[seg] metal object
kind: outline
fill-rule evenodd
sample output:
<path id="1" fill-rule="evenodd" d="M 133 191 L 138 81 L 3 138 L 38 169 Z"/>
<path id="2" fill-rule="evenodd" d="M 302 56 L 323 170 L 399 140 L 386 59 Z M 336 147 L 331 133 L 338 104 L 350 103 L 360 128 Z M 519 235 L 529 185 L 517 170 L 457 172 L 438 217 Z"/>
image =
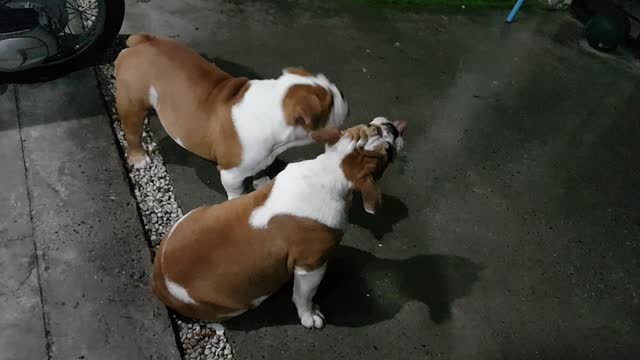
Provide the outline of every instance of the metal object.
<path id="1" fill-rule="evenodd" d="M 106 0 L 51 0 L 27 1 L 23 0 L 11 1 L 0 1 L 0 72 L 15 72 L 32 68 L 45 64 L 49 65 L 64 62 L 77 55 L 89 47 L 104 29 L 105 19 Z"/>
<path id="2" fill-rule="evenodd" d="M 55 37 L 51 36 L 47 31 L 40 28 L 22 32 L 0 40 L 0 71 L 14 71 L 31 67 L 40 64 L 47 59 L 48 55 L 57 53 L 58 49 L 57 43 Z"/>

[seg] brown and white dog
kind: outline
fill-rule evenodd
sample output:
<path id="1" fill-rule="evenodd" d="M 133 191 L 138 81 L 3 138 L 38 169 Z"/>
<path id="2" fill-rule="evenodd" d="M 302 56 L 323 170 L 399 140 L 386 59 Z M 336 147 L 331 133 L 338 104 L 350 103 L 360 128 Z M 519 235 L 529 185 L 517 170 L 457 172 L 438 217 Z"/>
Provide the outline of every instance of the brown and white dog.
<path id="1" fill-rule="evenodd" d="M 289 164 L 272 182 L 250 194 L 216 205 L 197 208 L 184 216 L 174 225 L 162 242 L 155 258 L 152 288 L 161 301 L 182 315 L 199 319 L 222 321 L 238 315 L 257 306 L 287 282 L 294 275 L 293 298 L 301 323 L 308 328 L 321 328 L 324 324 L 324 317 L 312 300 L 324 275 L 329 252 L 341 241 L 347 222 L 347 212 L 354 190 L 361 192 L 366 211 L 373 213 L 381 200 L 381 194 L 375 182 L 383 173 L 395 154 L 403 145 L 402 133 L 405 122 L 391 122 L 384 118 L 376 118 L 368 125 L 360 125 L 341 132 L 336 129 L 325 128 L 313 133 L 314 139 L 326 144 L 326 151 L 315 159 Z"/>
<path id="2" fill-rule="evenodd" d="M 338 88 L 321 74 L 315 76 L 301 69 L 288 67 L 278 79 L 253 80 L 232 77 L 187 47 L 175 41 L 146 34 L 137 34 L 129 37 L 127 43 L 129 47 L 120 52 L 115 62 L 116 103 L 128 146 L 127 160 L 130 165 L 137 168 L 144 167 L 149 160 L 141 144 L 141 137 L 145 115 L 151 107 L 155 109 L 162 124 L 169 136 L 182 147 L 204 158 L 217 162 L 221 175 L 221 180 L 229 199 L 239 196 L 244 192 L 243 180 L 266 168 L 286 149 L 311 143 L 310 132 L 326 126 L 337 127 L 343 123 L 348 113 L 348 105 Z"/>

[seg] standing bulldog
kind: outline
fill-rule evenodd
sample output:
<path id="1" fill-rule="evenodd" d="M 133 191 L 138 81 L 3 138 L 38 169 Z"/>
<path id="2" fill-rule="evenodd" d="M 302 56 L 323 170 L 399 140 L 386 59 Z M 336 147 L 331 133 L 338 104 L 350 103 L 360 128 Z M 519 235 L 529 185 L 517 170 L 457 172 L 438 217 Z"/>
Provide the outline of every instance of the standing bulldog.
<path id="1" fill-rule="evenodd" d="M 312 143 L 309 132 L 325 127 L 339 127 L 344 121 L 348 112 L 348 105 L 338 88 L 321 74 L 313 75 L 301 69 L 287 68 L 278 79 L 253 80 L 232 77 L 185 46 L 175 41 L 146 34 L 137 34 L 129 37 L 126 48 L 119 54 L 115 62 L 116 104 L 127 142 L 127 163 L 136 168 L 144 167 L 149 160 L 141 144 L 141 137 L 144 119 L 148 110 L 153 107 L 167 133 L 177 144 L 202 157 L 217 162 L 221 175 L 221 180 L 229 199 L 242 195 L 244 180 L 269 166 L 279 154 L 292 147 Z"/>
<path id="2" fill-rule="evenodd" d="M 342 132 L 336 129 L 321 129 L 313 134 L 316 140 L 327 144 L 325 153 L 314 159 L 290 164 L 270 183 L 251 193 L 217 205 L 200 207 L 183 216 L 172 228 L 162 242 L 155 258 L 152 285 L 153 291 L 162 302 L 182 315 L 199 319 L 221 321 L 231 318 L 257 306 L 293 277 L 293 299 L 302 325 L 308 328 L 321 328 L 324 324 L 324 317 L 312 300 L 324 275 L 329 252 L 341 241 L 347 222 L 347 214 L 354 191 L 361 192 L 365 209 L 372 214 L 381 201 L 381 193 L 376 183 L 403 144 L 402 133 L 405 126 L 403 122 L 391 122 L 384 118 L 377 118 L 368 125 L 360 125 Z"/>

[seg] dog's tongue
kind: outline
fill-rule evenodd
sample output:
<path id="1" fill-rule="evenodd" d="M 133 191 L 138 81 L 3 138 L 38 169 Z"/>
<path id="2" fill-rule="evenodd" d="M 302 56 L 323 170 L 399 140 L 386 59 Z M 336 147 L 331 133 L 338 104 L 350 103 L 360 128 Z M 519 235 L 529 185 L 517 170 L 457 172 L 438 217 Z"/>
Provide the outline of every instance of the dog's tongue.
<path id="1" fill-rule="evenodd" d="M 394 127 L 398 130 L 401 135 L 403 135 L 406 128 L 407 124 L 405 121 L 401 121 L 397 120 L 395 121 L 393 121 L 393 123 Z"/>

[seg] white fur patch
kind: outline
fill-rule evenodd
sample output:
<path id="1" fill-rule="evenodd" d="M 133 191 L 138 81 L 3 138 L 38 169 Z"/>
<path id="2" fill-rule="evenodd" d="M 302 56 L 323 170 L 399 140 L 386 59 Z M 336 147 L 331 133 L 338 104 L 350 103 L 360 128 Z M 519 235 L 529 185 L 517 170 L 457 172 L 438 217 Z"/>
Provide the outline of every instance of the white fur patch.
<path id="1" fill-rule="evenodd" d="M 185 288 L 171 281 L 165 276 L 165 282 L 167 289 L 173 297 L 180 301 L 184 303 L 190 304 L 194 304 L 197 302 L 192 298 L 191 298 Z"/>
<path id="2" fill-rule="evenodd" d="M 251 303 L 253 307 L 257 307 L 258 306 L 272 294 L 268 294 L 257 298 L 252 301 Z"/>
<path id="3" fill-rule="evenodd" d="M 332 228 L 343 229 L 347 226 L 347 216 L 346 212 L 352 185 L 345 177 L 341 167 L 341 163 L 344 157 L 355 149 L 356 143 L 347 137 L 343 137 L 340 141 L 323 154 L 314 159 L 290 164 L 276 177 L 269 197 L 264 204 L 253 211 L 250 218 L 250 225 L 256 228 L 266 228 L 271 218 L 277 215 L 290 215 L 312 219 Z"/>
<path id="4" fill-rule="evenodd" d="M 268 176 L 265 176 L 258 179 L 254 179 L 253 182 L 253 188 L 257 190 L 267 185 L 271 180 Z"/>
<path id="5" fill-rule="evenodd" d="M 374 136 L 356 144 L 349 136 L 345 135 L 335 145 L 327 145 L 325 153 L 320 155 L 314 159 L 290 164 L 275 178 L 271 192 L 264 204 L 253 211 L 249 220 L 250 225 L 255 228 L 266 228 L 271 218 L 277 215 L 289 215 L 312 219 L 335 229 L 345 229 L 347 222 L 347 211 L 351 198 L 352 183 L 345 177 L 341 164 L 344 157 L 353 152 L 356 147 L 363 147 L 370 150 L 381 144 L 394 141 L 393 136 L 385 127 L 381 127 L 383 132 L 381 136 Z M 390 121 L 382 117 L 374 119 L 371 123 L 377 125 Z"/>
<path id="6" fill-rule="evenodd" d="M 373 150 L 378 146 L 385 142 L 393 143 L 397 152 L 401 151 L 404 145 L 404 141 L 401 135 L 394 139 L 394 136 L 385 127 L 381 127 L 383 130 L 383 134 L 377 139 L 370 139 L 365 147 L 366 150 Z M 385 123 L 393 123 L 385 117 L 377 117 L 369 123 L 375 125 L 381 125 Z"/>
<path id="7" fill-rule="evenodd" d="M 174 140 L 177 144 L 183 148 L 185 148 L 186 149 L 184 145 L 180 139 L 176 137 Z"/>
<path id="8" fill-rule="evenodd" d="M 245 177 L 250 176 L 248 173 L 243 171 L 243 169 L 235 167 L 237 168 L 222 170 L 220 171 L 221 181 L 224 187 L 227 194 L 229 200 L 240 196 L 244 194 L 244 189 L 243 182 Z"/>
<path id="9" fill-rule="evenodd" d="M 260 80 L 252 80 L 248 89 L 241 100 L 231 110 L 232 118 L 242 149 L 242 158 L 239 166 L 225 171 L 222 181 L 229 198 L 238 197 L 242 192 L 242 183 L 245 178 L 253 175 L 269 166 L 281 153 L 293 147 L 307 145 L 313 142 L 308 133 L 298 126 L 294 127 L 287 124 L 282 106 L 285 97 L 290 87 L 299 84 L 320 85 L 333 93 L 334 103 L 327 126 L 338 127 L 345 121 L 348 111 L 348 104 L 342 97 L 337 87 L 321 74 L 314 77 L 305 77 L 293 74 L 284 73 L 278 79 Z"/>
<path id="10" fill-rule="evenodd" d="M 320 328 L 324 326 L 324 316 L 312 300 L 316 293 L 318 287 L 324 276 L 326 269 L 326 263 L 320 267 L 311 271 L 308 271 L 298 267 L 294 268 L 294 282 L 292 299 L 296 307 L 302 325 L 308 328 Z"/>
<path id="11" fill-rule="evenodd" d="M 249 310 L 247 309 L 243 309 L 236 311 L 219 315 L 219 318 L 230 318 L 238 316 Z"/>
<path id="12" fill-rule="evenodd" d="M 157 109 L 158 107 L 158 94 L 156 90 L 152 85 L 149 89 L 149 101 L 152 106 Z"/>

